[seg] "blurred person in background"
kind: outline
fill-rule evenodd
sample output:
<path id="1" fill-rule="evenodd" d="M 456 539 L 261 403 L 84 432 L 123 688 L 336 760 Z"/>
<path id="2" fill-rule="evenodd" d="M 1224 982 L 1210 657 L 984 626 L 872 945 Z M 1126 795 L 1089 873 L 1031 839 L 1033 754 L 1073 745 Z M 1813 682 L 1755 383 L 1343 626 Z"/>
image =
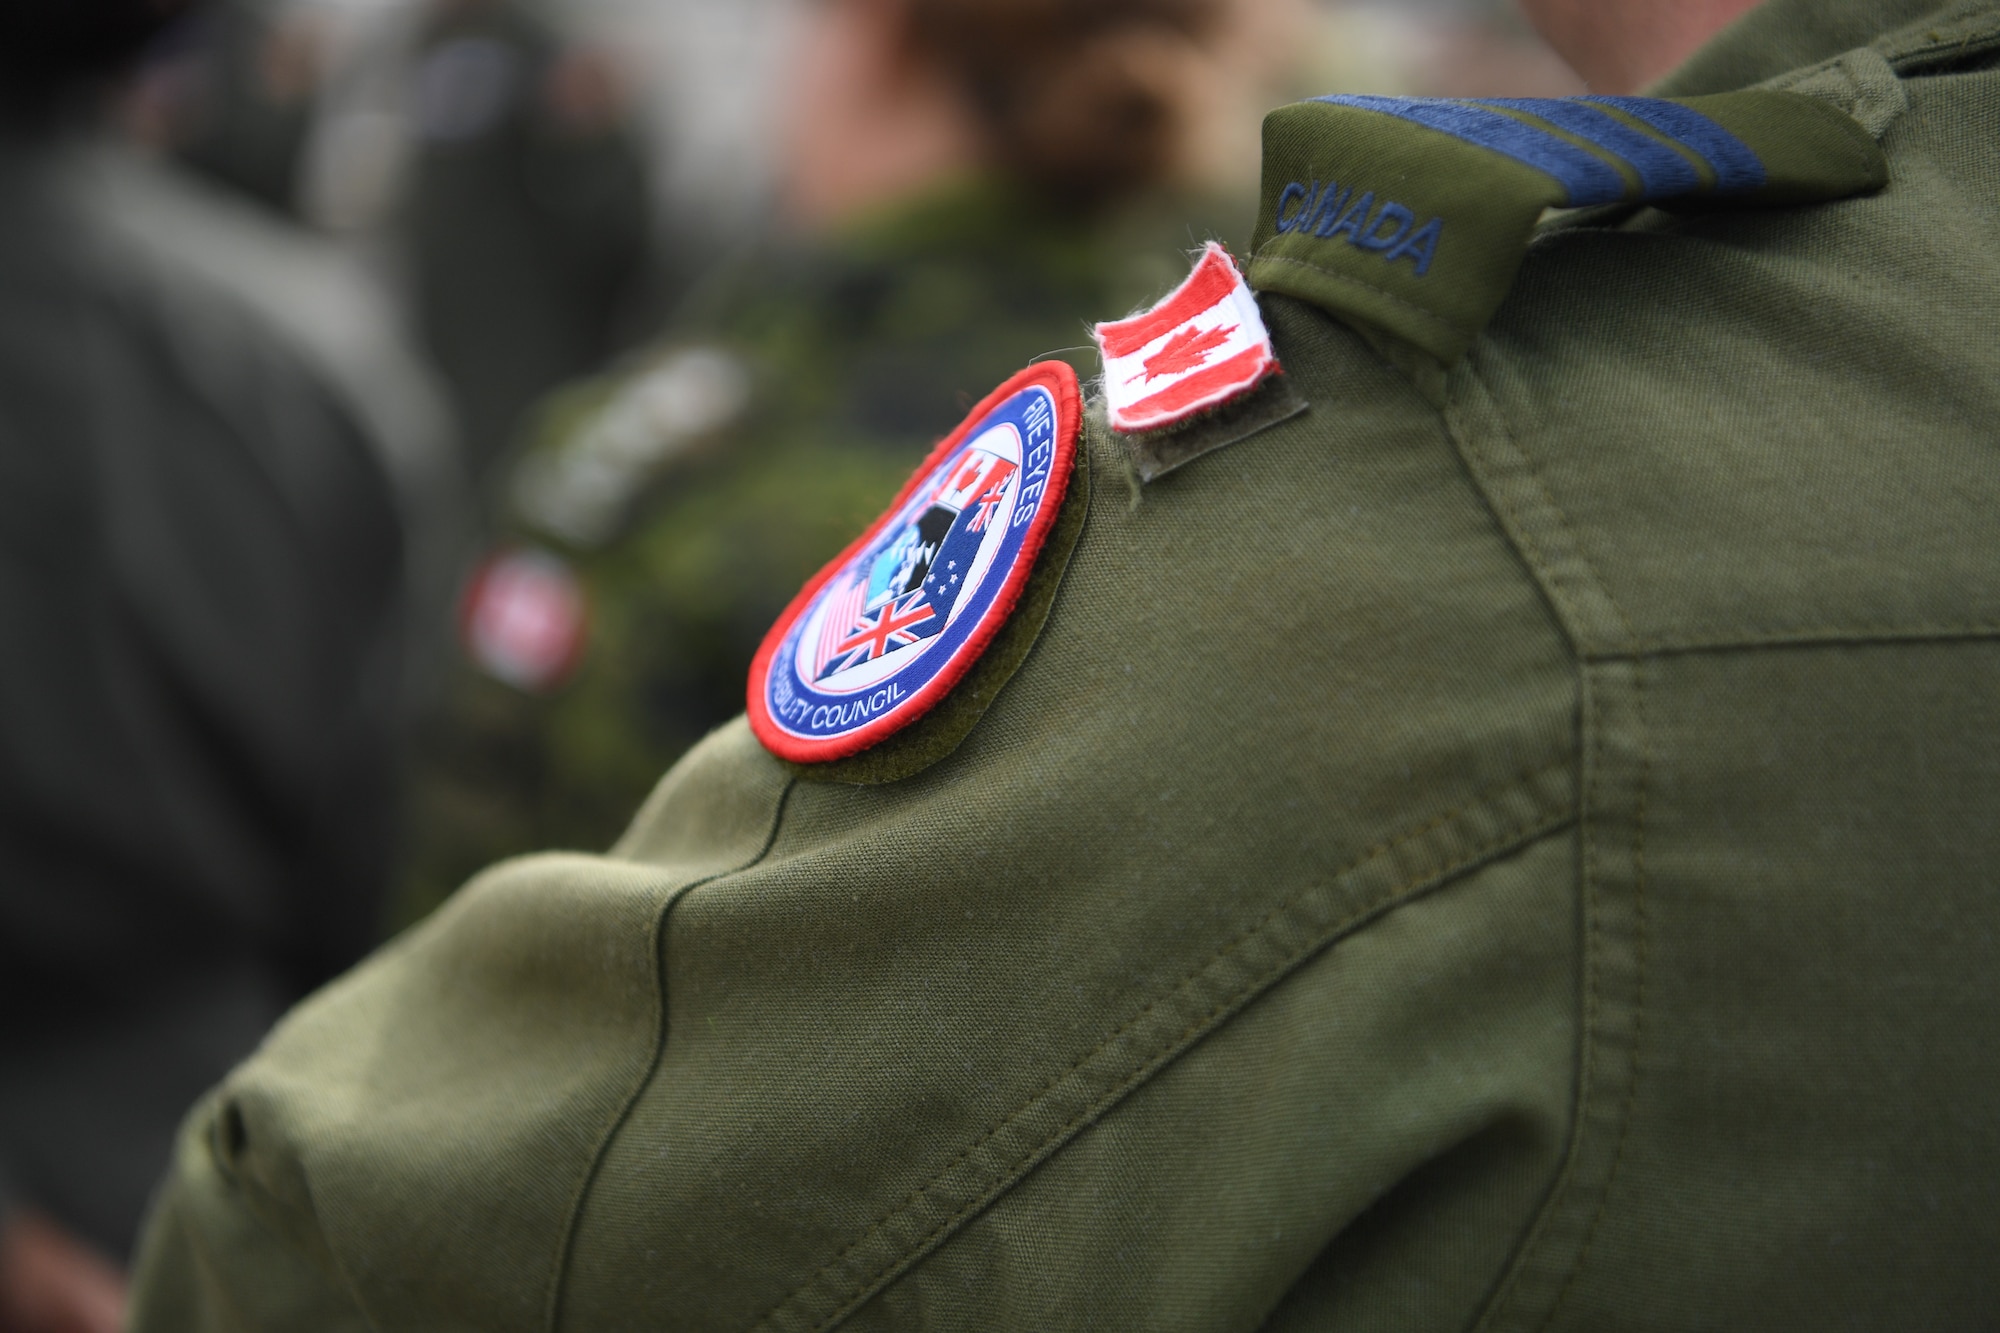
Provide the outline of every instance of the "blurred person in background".
<path id="1" fill-rule="evenodd" d="M 196 170 L 278 212 L 326 229 L 375 261 L 379 277 L 399 296 L 450 390 L 474 470 L 483 478 L 508 453 L 528 407 L 558 384 L 594 369 L 625 345 L 652 292 L 651 217 L 647 175 L 622 74 L 603 53 L 568 36 L 537 8 L 516 0 L 428 0 L 380 5 L 289 0 L 226 0 L 188 25 L 150 61 L 130 118 L 137 132 Z"/>
<path id="2" fill-rule="evenodd" d="M 414 143 L 404 221 L 410 294 L 425 342 L 450 384 L 476 469 L 483 477 L 503 460 L 531 404 L 559 384 L 597 367 L 629 341 L 627 318 L 645 290 L 650 219 L 645 167 L 629 125 L 630 109 L 618 70 L 594 50 L 567 45 L 547 21 L 514 0 L 434 0 L 420 34 L 411 90 L 410 125 Z"/>
<path id="3" fill-rule="evenodd" d="M 342 262 L 256 213 L 113 143 L 99 128 L 109 83 L 175 7 L 148 0 L 76 0 L 0 11 L 0 621 L 7 629 L 0 655 L 0 1330 L 10 1333 L 117 1328 L 123 1264 L 185 1101 L 246 1053 L 285 1006 L 375 944 L 392 848 L 395 768 L 425 620 L 434 618 L 456 467 L 445 407 L 400 349 L 391 322 Z"/>
<path id="4" fill-rule="evenodd" d="M 215 0 L 205 10 L 179 26 L 151 56 L 128 97 L 127 123 L 141 138 L 173 152 L 184 165 L 278 213 L 297 218 L 300 165 L 313 121 L 323 52 L 320 31 L 310 23 L 281 14 L 266 0 Z"/>
<path id="5" fill-rule="evenodd" d="M 840 548 L 983 389 L 1029 358 L 1058 355 L 1086 364 L 1081 310 L 1123 309 L 1170 286 L 1188 248 L 1216 229 L 1196 218 L 1233 215 L 1208 183 L 1254 167 L 1256 148 L 1203 135 L 1216 120 L 1254 128 L 1257 113 L 1204 117 L 1216 99 L 1259 95 L 1283 60 L 1295 6 L 1225 0 L 825 0 L 812 6 L 789 80 L 779 228 L 701 291 L 655 350 L 621 372 L 571 390 L 549 407 L 543 441 L 511 477 L 510 543 L 474 579 L 463 614 L 470 660 L 447 715 L 428 737 L 417 783 L 414 905 L 434 901 L 484 863 L 538 846 L 605 846 L 646 790 L 686 747 L 741 709 L 748 664 L 763 630 L 810 573 Z"/>

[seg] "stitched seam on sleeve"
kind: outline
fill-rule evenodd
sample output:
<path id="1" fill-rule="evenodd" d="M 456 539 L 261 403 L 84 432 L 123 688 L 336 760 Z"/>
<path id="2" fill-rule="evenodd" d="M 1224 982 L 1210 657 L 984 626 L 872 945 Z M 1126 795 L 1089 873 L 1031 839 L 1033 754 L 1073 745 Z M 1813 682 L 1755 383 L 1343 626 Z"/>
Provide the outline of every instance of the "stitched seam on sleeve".
<path id="1" fill-rule="evenodd" d="M 1623 657 L 1631 657 L 1639 636 L 1633 621 L 1607 587 L 1600 570 L 1514 430 L 1480 368 L 1469 358 L 1465 368 L 1477 391 L 1484 420 L 1448 427 L 1467 455 L 1465 461 L 1519 553 L 1564 618 L 1575 649 L 1584 664 L 1602 650 L 1585 649 L 1606 637 L 1600 605 L 1609 609 L 1622 633 Z M 1587 978 L 1575 1110 L 1577 1118 L 1556 1179 L 1481 1318 L 1482 1328 L 1520 1301 L 1524 1275 L 1541 1257 L 1578 1184 L 1591 1138 L 1589 1118 L 1593 1089 L 1607 1075 L 1598 1071 L 1594 1054 L 1601 1039 L 1605 969 L 1603 868 L 1599 848 L 1605 774 L 1605 738 L 1615 720 L 1603 717 L 1599 690 L 1588 692 L 1583 724 L 1591 746 L 1588 782 L 1579 807 L 1583 857 L 1581 890 L 1588 924 L 1584 958 Z M 1633 1024 L 1620 1121 L 1610 1163 L 1594 1186 L 1599 1194 L 1562 1284 L 1537 1327 L 1546 1328 L 1562 1308 L 1591 1248 L 1625 1153 L 1640 1071 L 1647 956 L 1643 891 L 1645 789 L 1650 767 L 1650 738 L 1645 736 L 1639 664 L 1633 659 L 1634 703 L 1641 753 L 1633 832 Z M 1495 460 L 1478 439 L 1481 428 L 1495 431 L 1515 458 Z M 1568 548 L 1552 553 L 1543 545 L 1539 527 L 1552 527 Z M 1533 488 L 1518 508 L 1509 492 L 1515 486 Z M 1580 603 L 1574 586 L 1591 599 Z"/>
<path id="2" fill-rule="evenodd" d="M 1643 668 L 1633 664 L 1634 728 L 1639 736 L 1641 750 L 1634 805 L 1633 864 L 1634 922 L 1634 1018 L 1631 1042 L 1631 1063 L 1615 1152 L 1577 1257 L 1543 1324 L 1544 1330 L 1554 1323 L 1566 1305 L 1591 1256 L 1612 1191 L 1625 1159 L 1643 1068 L 1648 972 L 1648 939 L 1646 907 L 1645 834 L 1649 787 L 1654 758 L 1645 712 L 1645 684 Z M 1592 884 L 1592 896 L 1595 901 L 1598 887 Z M 1599 982 L 1593 972 L 1593 990 Z"/>
<path id="3" fill-rule="evenodd" d="M 1636 656 L 1714 653 L 1792 648 L 1807 648 L 1846 644 L 1882 644 L 1950 640 L 1973 640 L 2000 637 L 2000 623 L 1967 622 L 1900 625 L 1839 625 L 1820 627 L 1782 628 L 1746 627 L 1739 632 L 1693 632 L 1683 635 L 1660 635 L 1637 638 L 1628 649 L 1587 653 L 1588 660 L 1614 660 Z"/>
<path id="4" fill-rule="evenodd" d="M 1551 521 L 1566 537 L 1591 591 L 1610 607 L 1624 631 L 1627 644 L 1638 641 L 1636 628 L 1620 602 L 1611 594 L 1596 561 L 1583 544 L 1580 533 L 1556 500 L 1531 456 L 1518 440 L 1491 387 L 1477 366 L 1468 363 L 1468 371 L 1474 382 L 1478 384 L 1492 421 L 1521 461 L 1521 470 L 1529 478 Z M 1553 563 L 1510 500 L 1504 498 L 1505 486 L 1481 486 L 1481 493 L 1492 495 L 1510 517 L 1510 530 L 1518 534 L 1521 545 L 1535 547 L 1534 559 L 1524 549 L 1522 554 L 1531 566 L 1544 574 L 1552 587 L 1567 580 L 1567 576 L 1558 577 Z M 1469 431 L 1465 433 L 1465 445 L 1491 468 L 1493 462 Z M 1574 610 L 1581 614 L 1582 606 L 1566 596 Z"/>
<path id="5" fill-rule="evenodd" d="M 838 1323 L 970 1216 L 988 1206 L 1060 1144 L 1157 1072 L 1195 1038 L 1343 935 L 1418 890 L 1441 884 L 1475 865 L 1535 841 L 1570 824 L 1575 818 L 1573 797 L 1550 808 L 1535 791 L 1542 780 L 1573 765 L 1568 755 L 1487 790 L 1417 827 L 1370 847 L 1357 859 L 1277 905 L 1142 1008 L 1082 1056 L 1049 1078 L 1017 1107 L 837 1253 L 759 1321 L 756 1328 L 775 1327 L 847 1258 L 918 1204 L 950 1174 L 1040 1105 L 1064 1080 L 1079 1073 L 1155 1013 L 1198 986 L 1211 973 L 1317 893 L 1508 794 L 1523 793 L 1545 807 L 1539 816 L 1517 825 L 1440 866 L 1400 879 L 1358 908 L 1315 931 L 1311 938 L 1230 991 L 1181 1030 L 1136 1059 L 1133 1068 L 1109 1087 L 1090 1097 L 1076 1114 L 1018 1153 L 963 1205 L 903 1245 L 888 1262 L 848 1288 L 810 1328 L 817 1333 Z"/>
<path id="6" fill-rule="evenodd" d="M 1921 22 L 1877 40 L 1875 45 L 1900 73 L 1909 68 L 1920 68 L 1931 60 L 1941 57 L 1946 61 L 1983 53 L 1984 49 L 2000 39 L 2000 15 L 1990 3 L 1974 3 L 1961 6 L 1968 13 L 1934 22 Z"/>
<path id="7" fill-rule="evenodd" d="M 1573 1101 L 1576 1121 L 1571 1128 L 1557 1175 L 1522 1242 L 1518 1245 L 1495 1292 L 1480 1315 L 1476 1328 L 1486 1329 L 1496 1314 L 1514 1302 L 1521 1279 L 1523 1261 L 1532 1255 L 1544 1231 L 1569 1190 L 1577 1170 L 1577 1146 L 1583 1130 L 1587 1084 L 1591 1077 L 1591 1034 L 1596 1031 L 1601 1004 L 1601 970 L 1591 965 L 1589 940 L 1585 940 L 1582 963 L 1588 978 L 1580 1020 L 1578 1082 Z M 1582 886 L 1586 898 L 1585 927 L 1593 933 L 1599 916 L 1598 887 L 1600 883 L 1598 838 L 1588 813 L 1595 805 L 1603 771 L 1604 728 L 1590 717 L 1595 705 L 1586 706 L 1583 723 L 1586 734 L 1591 737 L 1591 750 L 1586 769 L 1590 780 L 1578 799 Z"/>
<path id="8" fill-rule="evenodd" d="M 1538 539 L 1524 522 L 1518 508 L 1501 485 L 1490 488 L 1481 488 L 1504 518 L 1504 528 L 1514 536 L 1512 542 L 1527 565 L 1536 573 L 1555 601 L 1568 610 L 1566 620 L 1580 622 L 1586 616 L 1570 586 L 1572 579 L 1565 573 L 1559 573 Z M 1465 447 L 1482 463 L 1491 469 L 1492 461 L 1486 451 L 1467 432 L 1464 439 Z M 1573 627 L 1570 632 L 1574 637 L 1579 631 Z"/>
<path id="9" fill-rule="evenodd" d="M 795 778 L 787 779 L 776 800 L 764 842 L 755 855 L 739 865 L 694 879 L 669 897 L 661 906 L 653 925 L 652 958 L 658 1002 L 652 1054 L 641 1074 L 636 1078 L 622 1106 L 603 1131 L 572 1198 L 556 1259 L 545 1310 L 544 1327 L 555 1333 L 560 1323 L 562 1304 L 568 1285 L 568 1271 L 582 1217 L 608 1152 L 658 1073 L 665 1051 L 670 1020 L 664 950 L 668 922 L 675 908 L 698 889 L 752 869 L 766 860 L 776 843 L 798 782 Z"/>

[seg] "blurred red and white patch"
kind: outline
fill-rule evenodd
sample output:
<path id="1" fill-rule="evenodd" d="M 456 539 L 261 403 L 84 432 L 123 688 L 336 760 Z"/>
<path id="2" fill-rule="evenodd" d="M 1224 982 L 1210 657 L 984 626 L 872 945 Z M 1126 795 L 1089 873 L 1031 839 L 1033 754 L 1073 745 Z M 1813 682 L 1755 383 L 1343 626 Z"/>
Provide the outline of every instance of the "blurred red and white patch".
<path id="1" fill-rule="evenodd" d="M 1219 406 L 1249 391 L 1280 368 L 1255 298 L 1227 251 L 1220 244 L 1209 242 L 1187 281 L 1151 310 L 1126 319 L 1097 325 L 1093 332 L 1103 357 L 1110 424 L 1119 431 L 1136 432 L 1169 427 Z"/>
<path id="2" fill-rule="evenodd" d="M 580 662 L 587 635 L 587 602 L 580 583 L 566 561 L 544 550 L 514 549 L 497 552 L 482 563 L 469 582 L 462 606 L 461 625 L 465 653 L 486 674 L 527 693 L 547 693 L 566 682 Z"/>

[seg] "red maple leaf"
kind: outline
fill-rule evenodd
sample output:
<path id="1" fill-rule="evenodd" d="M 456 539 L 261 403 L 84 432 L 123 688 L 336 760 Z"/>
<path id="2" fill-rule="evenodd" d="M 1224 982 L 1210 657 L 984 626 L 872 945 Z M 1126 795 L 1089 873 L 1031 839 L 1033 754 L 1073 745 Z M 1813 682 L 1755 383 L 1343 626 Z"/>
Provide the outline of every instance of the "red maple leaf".
<path id="1" fill-rule="evenodd" d="M 1162 349 L 1143 363 L 1144 377 L 1148 383 L 1159 377 L 1184 373 L 1202 366 L 1209 353 L 1224 344 L 1238 326 L 1203 330 L 1184 328 L 1173 335 Z"/>

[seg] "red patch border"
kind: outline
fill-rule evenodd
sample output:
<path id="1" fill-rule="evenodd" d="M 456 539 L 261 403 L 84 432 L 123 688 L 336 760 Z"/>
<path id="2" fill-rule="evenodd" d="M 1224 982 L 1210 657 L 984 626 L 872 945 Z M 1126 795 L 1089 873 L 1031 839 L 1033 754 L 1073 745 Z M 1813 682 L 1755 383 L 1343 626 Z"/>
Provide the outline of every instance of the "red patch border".
<path id="1" fill-rule="evenodd" d="M 932 450 L 881 515 L 868 529 L 807 582 L 769 630 L 753 660 L 747 690 L 747 713 L 754 734 L 771 753 L 792 763 L 822 763 L 857 755 L 918 721 L 947 696 L 979 660 L 1012 615 L 1038 563 L 1041 551 L 1063 508 L 1082 432 L 1081 392 L 1075 370 L 1065 361 L 1035 364 L 1015 374 L 979 402 L 958 427 Z M 1055 403 L 1054 455 L 1042 502 L 997 595 L 956 655 L 891 716 L 881 717 L 842 736 L 805 741 L 778 726 L 769 713 L 766 701 L 768 675 L 794 624 L 811 609 L 820 591 L 886 529 L 929 476 L 963 445 L 976 425 L 1007 399 L 1034 386 L 1047 389 Z"/>

